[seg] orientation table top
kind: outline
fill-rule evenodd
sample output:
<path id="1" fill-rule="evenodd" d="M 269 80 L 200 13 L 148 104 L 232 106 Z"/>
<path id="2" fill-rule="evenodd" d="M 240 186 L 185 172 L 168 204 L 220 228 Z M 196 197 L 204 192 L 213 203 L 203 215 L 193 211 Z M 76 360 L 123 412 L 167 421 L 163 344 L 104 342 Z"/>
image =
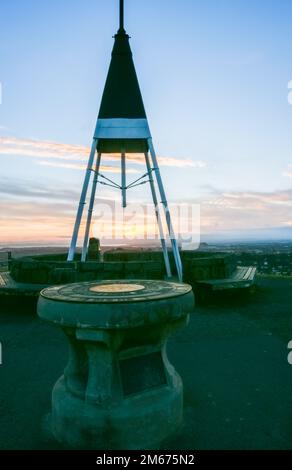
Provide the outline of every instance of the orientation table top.
<path id="1" fill-rule="evenodd" d="M 119 303 L 142 302 L 157 300 L 161 300 L 181 296 L 189 293 L 193 289 L 187 284 L 155 280 L 112 280 L 110 281 L 103 281 L 97 282 L 95 281 L 71 284 L 60 286 L 53 286 L 42 290 L 40 296 L 48 300 L 64 302 L 83 303 Z"/>

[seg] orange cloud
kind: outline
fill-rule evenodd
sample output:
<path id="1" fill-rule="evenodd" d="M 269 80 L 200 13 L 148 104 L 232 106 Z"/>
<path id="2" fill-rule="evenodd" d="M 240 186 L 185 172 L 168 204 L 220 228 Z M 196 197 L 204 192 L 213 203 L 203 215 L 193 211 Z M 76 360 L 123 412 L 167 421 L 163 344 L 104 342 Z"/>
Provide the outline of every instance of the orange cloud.
<path id="1" fill-rule="evenodd" d="M 62 188 L 38 187 L 36 183 L 32 184 L 27 189 L 27 182 L 23 182 L 23 186 L 17 181 L 17 194 L 14 186 L 10 188 L 8 182 L 5 187 L 4 180 L 0 185 L 0 245 L 19 244 L 53 244 L 68 245 L 72 231 L 75 217 L 79 192 Z M 179 202 L 186 205 L 194 203 L 201 205 L 201 234 L 219 235 L 228 231 L 236 234 L 251 233 L 256 230 L 291 227 L 292 190 L 269 192 L 271 193 L 255 192 L 218 191 L 214 189 L 202 199 Z M 106 235 L 110 235 L 112 228 L 112 222 L 108 213 L 100 214 L 101 204 L 111 205 L 113 200 L 101 199 L 101 203 L 97 204 L 95 209 L 93 221 L 93 234 L 98 237 L 103 230 Z M 118 222 L 115 229 L 118 234 L 131 234 L 142 235 L 146 229 L 142 214 L 134 216 L 133 225 L 123 226 Z M 156 225 L 154 215 L 150 211 L 150 216 L 147 220 L 147 227 L 149 224 L 149 233 L 154 232 Z M 175 224 L 176 216 L 172 211 Z M 84 220 L 81 232 L 84 228 Z"/>
<path id="2" fill-rule="evenodd" d="M 90 148 L 85 146 L 67 144 L 45 141 L 41 141 L 29 139 L 21 139 L 13 137 L 0 137 L 0 154 L 7 155 L 14 155 L 25 156 L 35 158 L 42 158 L 60 160 L 68 160 L 72 162 L 76 161 L 80 162 L 87 161 L 90 152 Z M 160 165 L 170 167 L 183 168 L 187 167 L 200 169 L 206 167 L 206 162 L 180 158 L 166 157 L 160 156 L 159 161 Z M 141 154 L 128 154 L 127 159 L 134 164 L 145 165 L 145 161 Z M 120 154 L 104 154 L 103 157 L 104 161 L 120 161 Z"/>
<path id="3" fill-rule="evenodd" d="M 38 165 L 48 166 L 56 168 L 63 168 L 77 170 L 85 170 L 87 166 L 86 164 L 70 163 L 50 161 L 46 161 L 42 160 L 38 162 L 37 161 Z M 106 167 L 105 165 L 100 167 L 100 172 L 121 173 L 121 169 L 118 167 L 111 166 L 107 165 Z M 127 169 L 127 173 L 136 174 L 140 173 L 136 170 L 131 168 Z"/>

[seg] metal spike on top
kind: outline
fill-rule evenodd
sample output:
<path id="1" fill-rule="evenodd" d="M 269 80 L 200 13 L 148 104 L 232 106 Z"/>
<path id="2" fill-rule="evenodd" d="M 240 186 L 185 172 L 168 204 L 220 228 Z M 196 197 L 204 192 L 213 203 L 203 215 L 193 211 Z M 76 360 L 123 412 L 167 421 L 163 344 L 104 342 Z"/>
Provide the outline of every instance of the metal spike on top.
<path id="1" fill-rule="evenodd" d="M 120 28 L 119 26 L 120 31 L 125 31 L 124 28 L 124 0 L 120 0 Z"/>

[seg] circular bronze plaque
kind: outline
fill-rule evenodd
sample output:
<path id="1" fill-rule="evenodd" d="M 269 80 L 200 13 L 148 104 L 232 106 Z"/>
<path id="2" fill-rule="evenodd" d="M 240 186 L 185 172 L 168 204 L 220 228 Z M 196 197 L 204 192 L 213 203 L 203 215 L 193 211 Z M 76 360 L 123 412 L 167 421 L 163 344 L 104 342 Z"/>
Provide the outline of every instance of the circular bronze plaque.
<path id="1" fill-rule="evenodd" d="M 117 283 L 113 284 L 103 284 L 94 286 L 89 289 L 89 290 L 93 292 L 104 293 L 119 293 L 128 292 L 139 291 L 145 289 L 145 286 L 137 284 L 122 284 Z"/>

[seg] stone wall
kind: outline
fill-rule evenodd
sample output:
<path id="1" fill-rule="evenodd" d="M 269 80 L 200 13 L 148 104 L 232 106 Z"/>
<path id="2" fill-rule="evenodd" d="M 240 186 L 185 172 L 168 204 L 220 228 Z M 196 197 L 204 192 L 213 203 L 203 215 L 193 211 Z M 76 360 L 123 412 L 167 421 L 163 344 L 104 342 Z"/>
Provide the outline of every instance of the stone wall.
<path id="1" fill-rule="evenodd" d="M 156 251 L 144 251 L 137 252 L 113 251 L 105 253 L 103 261 L 88 261 L 84 264 L 80 261 L 69 262 L 65 261 L 66 256 L 40 256 L 12 259 L 10 263 L 10 273 L 13 279 L 19 283 L 46 284 L 53 285 L 95 280 L 116 279 L 163 279 L 165 275 L 165 270 L 162 252 Z M 235 262 L 232 254 L 197 252 L 181 252 L 184 269 L 184 281 L 194 285 L 197 280 L 227 278 L 235 268 Z M 174 263 L 171 255 L 171 264 L 173 268 Z"/>

